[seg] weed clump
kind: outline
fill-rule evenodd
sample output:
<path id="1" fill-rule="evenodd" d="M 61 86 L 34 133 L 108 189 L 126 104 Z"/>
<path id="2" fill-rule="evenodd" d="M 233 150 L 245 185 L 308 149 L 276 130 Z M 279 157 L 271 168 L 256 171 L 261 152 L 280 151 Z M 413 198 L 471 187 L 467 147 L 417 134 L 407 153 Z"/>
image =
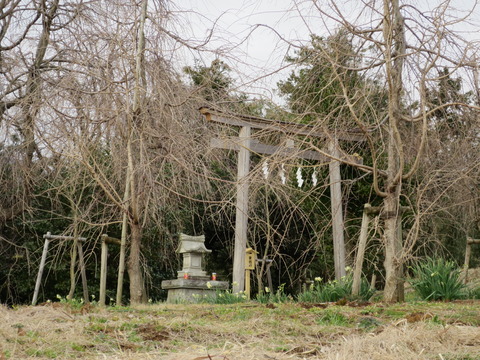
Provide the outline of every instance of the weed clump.
<path id="1" fill-rule="evenodd" d="M 438 259 L 429 258 L 413 267 L 412 266 L 413 278 L 410 282 L 414 290 L 423 300 L 434 301 L 441 300 L 448 301 L 467 297 L 466 285 L 461 282 L 460 275 L 461 271 L 452 261 L 448 261 L 440 258 Z"/>
<path id="2" fill-rule="evenodd" d="M 297 300 L 300 302 L 310 303 L 331 302 L 336 302 L 342 299 L 354 300 L 351 295 L 352 291 L 353 278 L 351 274 L 348 275 L 339 280 L 335 280 L 324 283 L 321 278 L 315 278 L 315 282 L 307 289 L 297 296 Z M 362 279 L 361 283 L 360 292 L 358 296 L 359 300 L 367 301 L 372 297 L 376 290 L 370 287 L 370 285 L 366 279 Z"/>
<path id="3" fill-rule="evenodd" d="M 283 284 L 279 286 L 277 290 L 273 292 L 267 287 L 266 287 L 264 292 L 259 293 L 256 298 L 256 301 L 263 304 L 281 303 L 285 303 L 293 301 L 293 300 L 292 296 L 285 293 L 285 284 Z"/>

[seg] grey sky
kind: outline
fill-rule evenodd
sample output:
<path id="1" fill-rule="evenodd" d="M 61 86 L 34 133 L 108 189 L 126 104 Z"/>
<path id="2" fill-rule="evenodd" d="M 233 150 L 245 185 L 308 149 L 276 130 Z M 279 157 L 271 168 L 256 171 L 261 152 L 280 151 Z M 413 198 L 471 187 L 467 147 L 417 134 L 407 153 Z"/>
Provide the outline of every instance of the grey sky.
<path id="1" fill-rule="evenodd" d="M 267 95 L 279 79 L 284 78 L 289 68 L 278 74 L 267 76 L 285 65 L 284 58 L 288 51 L 292 52 L 294 47 L 308 42 L 309 34 L 327 35 L 335 30 L 336 26 L 334 22 L 320 16 L 312 0 L 181 0 L 174 4 L 180 19 L 175 28 L 184 38 L 198 44 L 214 29 L 212 38 L 206 47 L 210 50 L 199 53 L 185 49 L 181 56 L 182 60 L 191 64 L 193 58 L 201 58 L 207 66 L 216 55 L 238 70 L 236 76 L 238 83 L 254 92 L 258 91 Z M 434 0 L 413 0 L 407 3 L 423 9 L 425 13 L 441 4 L 448 4 L 448 9 L 456 16 L 463 16 L 473 8 L 472 25 L 463 24 L 456 27 L 457 31 L 464 31 L 469 38 L 479 40 L 480 6 L 475 6 L 476 0 L 454 0 L 450 1 Z M 347 17 L 358 17 L 364 7 L 362 0 L 349 0 L 338 2 Z M 322 9 L 329 9 L 331 1 L 319 0 L 315 2 L 321 5 Z M 360 16 L 365 25 L 369 24 L 369 19 Z"/>

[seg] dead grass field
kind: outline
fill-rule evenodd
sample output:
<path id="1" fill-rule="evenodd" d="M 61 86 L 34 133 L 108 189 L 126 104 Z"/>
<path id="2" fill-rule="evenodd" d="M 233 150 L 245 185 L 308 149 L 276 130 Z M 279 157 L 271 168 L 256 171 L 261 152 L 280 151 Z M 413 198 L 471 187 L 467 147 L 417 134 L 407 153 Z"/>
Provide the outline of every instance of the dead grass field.
<path id="1" fill-rule="evenodd" d="M 466 360 L 480 359 L 480 300 L 444 303 L 430 303 L 420 302 L 389 305 L 379 303 L 359 305 L 351 303 L 343 305 L 327 304 L 308 305 L 295 303 L 268 305 L 249 303 L 226 305 L 178 305 L 156 304 L 132 308 L 101 308 L 90 305 L 80 307 L 62 303 L 51 303 L 38 306 L 23 306 L 12 310 L 0 305 L 0 360 L 11 359 L 157 359 L 180 360 L 312 359 L 365 359 L 370 360 L 411 359 Z"/>

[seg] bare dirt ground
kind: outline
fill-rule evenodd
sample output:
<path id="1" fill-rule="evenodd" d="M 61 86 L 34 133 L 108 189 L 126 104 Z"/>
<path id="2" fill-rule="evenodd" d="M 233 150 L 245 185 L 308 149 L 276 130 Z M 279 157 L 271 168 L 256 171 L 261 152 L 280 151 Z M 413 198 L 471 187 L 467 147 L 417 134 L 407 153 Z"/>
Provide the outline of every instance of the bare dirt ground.
<path id="1" fill-rule="evenodd" d="M 158 304 L 132 308 L 100 308 L 92 305 L 74 306 L 70 304 L 50 303 L 35 307 L 27 306 L 11 309 L 0 305 L 0 360 L 13 359 L 122 359 L 213 360 L 282 359 L 366 359 L 370 360 L 407 359 L 468 360 L 480 359 L 480 300 L 444 303 L 365 304 L 346 303 L 342 306 L 333 304 L 285 304 L 265 305 L 254 303 L 223 305 L 176 305 Z"/>

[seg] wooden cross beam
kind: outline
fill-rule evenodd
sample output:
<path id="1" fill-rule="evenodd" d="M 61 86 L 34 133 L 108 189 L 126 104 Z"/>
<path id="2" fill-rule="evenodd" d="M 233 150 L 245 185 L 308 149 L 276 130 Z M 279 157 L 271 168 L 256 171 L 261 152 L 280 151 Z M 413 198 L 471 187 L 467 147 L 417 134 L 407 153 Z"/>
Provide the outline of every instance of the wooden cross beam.
<path id="1" fill-rule="evenodd" d="M 350 156 L 344 157 L 339 153 L 338 140 L 357 141 L 364 141 L 364 136 L 358 131 L 336 132 L 333 140 L 327 133 L 319 131 L 311 125 L 274 121 L 257 117 L 237 116 L 232 116 L 211 108 L 203 107 L 198 110 L 205 116 L 206 120 L 228 125 L 241 127 L 238 138 L 212 138 L 211 147 L 238 151 L 236 215 L 233 275 L 234 292 L 244 291 L 245 253 L 247 242 L 248 208 L 248 185 L 247 177 L 250 166 L 250 152 L 261 154 L 276 155 L 329 162 L 334 253 L 335 273 L 337 280 L 345 275 L 344 225 L 342 212 L 341 191 L 340 160 L 345 160 L 351 163 L 360 163 L 359 158 Z M 295 149 L 292 142 L 287 142 L 286 146 L 277 146 L 264 144 L 251 138 L 251 128 L 260 129 L 266 129 L 287 134 L 329 139 L 329 149 L 322 154 L 316 151 Z"/>
<path id="2" fill-rule="evenodd" d="M 353 164 L 363 164 L 363 159 L 357 155 L 342 155 L 338 152 L 333 154 L 332 149 L 324 151 L 323 154 L 317 151 L 300 149 L 295 147 L 293 140 L 288 140 L 284 146 L 278 146 L 266 144 L 254 139 L 250 139 L 249 151 L 257 154 L 276 155 L 281 156 L 284 158 L 299 158 L 309 160 L 314 160 L 326 163 L 328 163 L 335 160 L 333 158 Z M 225 149 L 239 151 L 242 146 L 238 137 L 224 137 L 220 138 L 210 138 L 210 146 L 213 148 Z"/>
<path id="3" fill-rule="evenodd" d="M 315 151 L 298 149 L 291 146 L 275 146 L 262 143 L 254 139 L 250 139 L 249 151 L 257 154 L 280 155 L 284 157 L 292 157 L 325 162 L 330 161 L 330 158 Z M 210 141 L 210 147 L 216 148 L 240 151 L 241 146 L 239 143 L 238 138 L 229 137 L 227 138 L 212 138 Z"/>
<path id="4" fill-rule="evenodd" d="M 258 129 L 268 129 L 274 131 L 288 134 L 301 135 L 318 138 L 328 138 L 328 134 L 324 131 L 320 131 L 312 125 L 279 121 L 271 120 L 252 116 L 234 115 L 229 114 L 207 107 L 201 107 L 199 110 L 205 117 L 207 121 L 211 121 L 228 125 L 242 127 L 246 126 Z M 334 136 L 338 139 L 344 141 L 353 141 L 360 142 L 365 141 L 365 137 L 359 128 L 354 130 L 344 131 L 336 131 Z"/>

